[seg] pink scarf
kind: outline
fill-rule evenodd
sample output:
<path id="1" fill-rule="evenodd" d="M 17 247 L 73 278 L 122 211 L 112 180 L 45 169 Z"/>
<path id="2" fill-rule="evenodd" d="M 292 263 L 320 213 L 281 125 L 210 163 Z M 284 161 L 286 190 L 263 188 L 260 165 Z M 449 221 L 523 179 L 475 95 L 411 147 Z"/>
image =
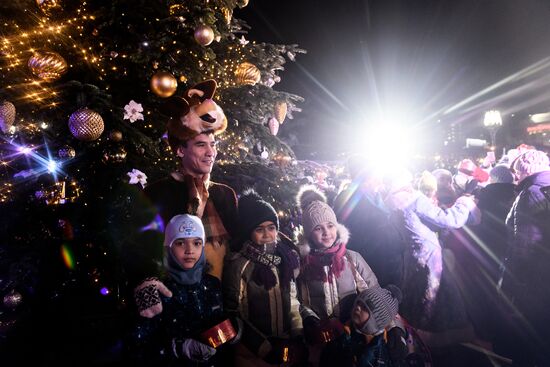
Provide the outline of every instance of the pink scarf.
<path id="1" fill-rule="evenodd" d="M 336 244 L 324 251 L 314 250 L 305 257 L 303 268 L 304 277 L 309 280 L 319 280 L 325 282 L 332 282 L 333 277 L 338 278 L 344 269 L 345 264 L 344 257 L 346 250 L 346 244 L 341 242 L 336 243 Z M 324 270 L 324 266 L 329 266 L 328 277 Z"/>

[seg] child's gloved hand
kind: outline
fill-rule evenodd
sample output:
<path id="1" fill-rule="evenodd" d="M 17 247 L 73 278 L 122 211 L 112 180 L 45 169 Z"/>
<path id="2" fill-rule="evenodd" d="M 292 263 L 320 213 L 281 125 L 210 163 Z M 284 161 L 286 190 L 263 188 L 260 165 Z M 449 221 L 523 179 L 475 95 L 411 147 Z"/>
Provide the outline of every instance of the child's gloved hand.
<path id="1" fill-rule="evenodd" d="M 212 347 L 193 339 L 176 340 L 174 339 L 172 343 L 173 351 L 176 357 L 180 357 L 184 356 L 188 359 L 192 361 L 199 362 L 204 362 L 208 360 L 216 353 L 216 349 Z"/>
<path id="2" fill-rule="evenodd" d="M 387 336 L 387 344 L 389 356 L 392 362 L 402 361 L 406 358 L 408 353 L 408 349 L 406 339 L 405 331 L 399 327 L 394 327 L 388 331 Z"/>
<path id="3" fill-rule="evenodd" d="M 162 303 L 160 299 L 160 294 L 161 294 L 167 297 L 172 297 L 172 293 L 158 278 L 146 278 L 134 291 L 134 298 L 140 314 L 142 317 L 152 318 L 162 312 Z"/>

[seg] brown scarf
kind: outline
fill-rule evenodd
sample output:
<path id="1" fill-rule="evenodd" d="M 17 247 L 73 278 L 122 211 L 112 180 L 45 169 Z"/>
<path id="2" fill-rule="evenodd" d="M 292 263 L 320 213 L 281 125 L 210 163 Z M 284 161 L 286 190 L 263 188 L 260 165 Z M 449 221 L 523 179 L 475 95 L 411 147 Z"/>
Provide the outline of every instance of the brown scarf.
<path id="1" fill-rule="evenodd" d="M 215 243 L 225 243 L 229 236 L 213 203 L 209 198 L 209 191 L 210 183 L 208 174 L 202 176 L 196 177 L 180 172 L 176 172 L 172 174 L 176 180 L 185 182 L 188 192 L 187 213 L 198 216 L 202 220 L 205 230 L 206 240 Z"/>
<path id="2" fill-rule="evenodd" d="M 193 177 L 189 175 L 184 174 L 182 177 L 188 189 L 188 195 L 187 212 L 197 216 L 202 217 L 209 194 L 208 190 L 209 184 L 208 176 Z"/>

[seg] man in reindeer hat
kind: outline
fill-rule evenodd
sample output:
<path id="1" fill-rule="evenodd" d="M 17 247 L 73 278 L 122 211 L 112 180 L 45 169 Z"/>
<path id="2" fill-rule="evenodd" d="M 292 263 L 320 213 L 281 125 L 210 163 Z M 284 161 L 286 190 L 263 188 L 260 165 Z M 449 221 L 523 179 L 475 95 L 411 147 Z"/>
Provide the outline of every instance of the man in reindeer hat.
<path id="1" fill-rule="evenodd" d="M 217 83 L 213 80 L 208 80 L 194 86 L 185 93 L 183 97 L 171 97 L 164 106 L 164 112 L 171 118 L 167 125 L 168 142 L 172 150 L 180 159 L 180 168 L 165 178 L 153 183 L 145 188 L 144 193 L 152 207 L 147 208 L 147 223 L 141 223 L 143 228 L 155 228 L 146 224 L 155 223 L 154 218 L 160 219 L 163 228 L 173 216 L 180 214 L 190 214 L 199 217 L 204 225 L 206 237 L 205 254 L 212 275 L 221 278 L 224 257 L 228 247 L 230 239 L 235 237 L 237 213 L 237 203 L 235 191 L 230 186 L 210 181 L 210 176 L 217 153 L 215 136 L 226 130 L 227 120 L 222 110 L 213 99 Z M 144 230 L 138 236 L 139 240 L 133 241 L 134 247 L 127 263 L 127 271 L 132 285 L 137 285 L 134 290 L 134 297 L 141 316 L 152 317 L 163 311 L 159 295 L 171 296 L 171 292 L 158 280 L 159 270 L 159 256 L 162 243 L 155 230 Z"/>

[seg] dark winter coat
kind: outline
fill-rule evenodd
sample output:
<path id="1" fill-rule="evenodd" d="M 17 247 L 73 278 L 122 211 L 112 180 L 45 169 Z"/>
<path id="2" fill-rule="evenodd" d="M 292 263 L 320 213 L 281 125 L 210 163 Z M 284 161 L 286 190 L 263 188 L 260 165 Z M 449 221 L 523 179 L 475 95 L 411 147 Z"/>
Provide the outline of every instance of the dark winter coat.
<path id="1" fill-rule="evenodd" d="M 542 340 L 545 344 L 545 349 L 550 351 L 550 331 L 548 327 L 550 323 L 550 293 L 547 288 L 550 281 L 550 201 L 544 195 L 541 189 L 550 185 L 550 170 L 537 173 L 527 177 L 518 186 L 519 193 L 506 220 L 511 236 L 510 248 L 505 262 L 506 270 L 502 284 L 502 289 L 517 309 L 519 313 L 538 335 L 536 339 L 531 336 L 530 340 Z M 524 330 L 532 330 L 525 326 Z"/>
<path id="2" fill-rule="evenodd" d="M 277 278 L 277 284 L 272 288 L 268 290 L 257 282 L 253 275 L 256 263 L 246 257 L 243 252 L 245 247 L 239 252 L 231 253 L 226 256 L 223 279 L 224 304 L 227 311 L 232 315 L 240 317 L 245 322 L 241 342 L 252 352 L 261 358 L 272 349 L 267 337 L 288 338 L 302 334 L 302 320 L 299 313 L 299 306 L 295 278 L 288 284 L 280 284 L 281 276 L 280 269 L 275 266 L 269 266 Z M 280 235 L 282 239 L 278 239 L 277 246 L 286 246 L 292 249 L 291 253 L 298 259 L 298 255 L 289 239 Z"/>
<path id="3" fill-rule="evenodd" d="M 392 361 L 388 348 L 384 333 L 378 335 L 371 338 L 358 332 L 352 327 L 346 327 L 346 332 L 336 339 L 327 344 L 321 355 L 319 367 L 330 367 L 334 366 L 345 367 L 390 367 L 407 366 L 405 360 L 401 359 Z"/>
<path id="4" fill-rule="evenodd" d="M 401 286 L 403 271 L 403 265 L 404 242 L 392 223 L 390 218 L 389 211 L 385 206 L 382 199 L 361 189 L 361 185 L 353 184 L 338 195 L 334 202 L 334 210 L 339 223 L 344 224 L 351 234 L 347 245 L 348 249 L 358 252 L 370 266 L 377 276 L 381 286 L 392 284 Z"/>
<path id="5" fill-rule="evenodd" d="M 477 196 L 478 202 L 478 207 L 482 213 L 480 225 L 474 230 L 488 247 L 494 256 L 490 261 L 491 267 L 488 269 L 491 275 L 495 274 L 494 268 L 498 268 L 497 262 L 502 261 L 507 247 L 505 220 L 516 197 L 516 185 L 509 183 L 492 183 L 483 188 Z"/>
<path id="6" fill-rule="evenodd" d="M 184 357 L 176 358 L 172 350 L 172 338 L 181 339 L 191 338 L 202 342 L 200 337 L 200 333 L 227 319 L 223 309 L 221 283 L 217 278 L 208 274 L 204 274 L 200 282 L 192 285 L 179 284 L 170 278 L 164 280 L 164 284 L 174 293 L 171 298 L 161 296 L 163 307 L 163 312 L 153 318 L 139 317 L 135 328 L 130 336 L 130 355 L 132 362 L 141 366 L 195 366 L 202 365 L 188 360 Z M 222 366 L 226 365 L 222 359 L 224 352 L 218 353 L 224 346 L 218 348 L 217 353 L 203 366 Z"/>
<path id="7" fill-rule="evenodd" d="M 186 183 L 175 178 L 171 175 L 147 186 L 143 195 L 137 198 L 134 211 L 135 231 L 124 246 L 124 254 L 123 259 L 129 282 L 132 287 L 142 282 L 145 278 L 154 276 L 159 277 L 162 273 L 163 244 L 164 236 L 163 229 L 172 217 L 179 214 L 195 214 L 187 213 L 188 191 Z M 228 186 L 220 183 L 210 182 L 208 188 L 209 198 L 213 203 L 224 226 L 231 238 L 235 238 L 237 229 L 237 201 L 235 191 Z M 207 261 L 211 262 L 207 246 L 206 251 Z M 206 212 L 201 219 L 205 222 L 207 216 Z"/>

